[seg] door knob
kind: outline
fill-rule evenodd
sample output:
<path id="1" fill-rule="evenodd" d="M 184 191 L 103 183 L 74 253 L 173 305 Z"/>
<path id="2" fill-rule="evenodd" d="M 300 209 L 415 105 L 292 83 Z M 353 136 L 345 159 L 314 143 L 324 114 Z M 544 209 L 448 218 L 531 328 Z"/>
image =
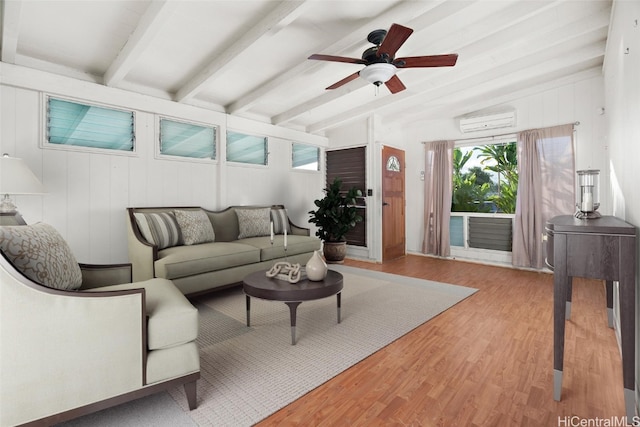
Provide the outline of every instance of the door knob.
<path id="1" fill-rule="evenodd" d="M 382 205 L 385 206 L 389 205 L 389 203 L 385 202 L 384 201 Z"/>

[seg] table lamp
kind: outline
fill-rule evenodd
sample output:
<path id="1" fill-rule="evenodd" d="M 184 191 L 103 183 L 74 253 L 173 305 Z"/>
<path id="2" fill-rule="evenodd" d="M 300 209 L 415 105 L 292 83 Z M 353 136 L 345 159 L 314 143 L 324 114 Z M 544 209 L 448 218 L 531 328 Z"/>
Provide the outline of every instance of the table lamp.
<path id="1" fill-rule="evenodd" d="M 576 204 L 577 210 L 575 217 L 581 219 L 599 218 L 602 215 L 596 210 L 600 207 L 599 196 L 599 170 L 577 170 L 579 188 L 578 199 Z"/>
<path id="2" fill-rule="evenodd" d="M 0 194 L 4 195 L 0 203 L 0 214 L 7 216 L 16 216 L 20 222 L 21 218 L 16 207 L 11 198 L 11 195 L 18 194 L 29 195 L 42 194 L 46 192 L 44 186 L 28 167 L 22 159 L 11 157 L 7 154 L 3 154 L 0 158 Z"/>

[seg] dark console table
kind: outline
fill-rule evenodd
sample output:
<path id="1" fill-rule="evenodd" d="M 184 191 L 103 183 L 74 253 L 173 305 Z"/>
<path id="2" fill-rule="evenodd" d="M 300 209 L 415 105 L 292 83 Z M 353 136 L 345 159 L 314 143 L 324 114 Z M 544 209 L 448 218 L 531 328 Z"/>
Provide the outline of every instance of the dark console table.
<path id="1" fill-rule="evenodd" d="M 606 286 L 609 326 L 613 326 L 612 314 L 613 310 L 613 281 L 619 281 L 620 323 L 624 394 L 627 419 L 631 420 L 635 415 L 635 335 L 636 291 L 635 287 L 636 265 L 636 227 L 618 218 L 611 216 L 589 219 L 578 219 L 573 216 L 567 215 L 553 218 L 546 223 L 547 239 L 547 264 L 554 272 L 554 400 L 559 401 L 561 397 L 565 330 L 565 320 L 570 316 L 572 281 L 573 276 L 606 280 Z"/>

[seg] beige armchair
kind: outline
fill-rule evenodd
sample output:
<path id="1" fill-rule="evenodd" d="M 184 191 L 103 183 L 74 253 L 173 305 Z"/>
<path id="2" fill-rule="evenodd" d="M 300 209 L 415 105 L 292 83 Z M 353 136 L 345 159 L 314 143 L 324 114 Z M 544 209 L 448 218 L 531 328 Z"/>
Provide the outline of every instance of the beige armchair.
<path id="1" fill-rule="evenodd" d="M 198 333 L 198 312 L 168 279 L 154 279 L 130 284 L 131 265 L 99 266 L 77 264 L 68 246 L 52 226 L 39 223 L 34 225 L 0 227 L 0 372 L 0 426 L 19 425 L 50 425 L 180 385 L 184 385 L 190 410 L 196 408 L 196 381 L 200 378 L 199 355 L 195 341 Z"/>

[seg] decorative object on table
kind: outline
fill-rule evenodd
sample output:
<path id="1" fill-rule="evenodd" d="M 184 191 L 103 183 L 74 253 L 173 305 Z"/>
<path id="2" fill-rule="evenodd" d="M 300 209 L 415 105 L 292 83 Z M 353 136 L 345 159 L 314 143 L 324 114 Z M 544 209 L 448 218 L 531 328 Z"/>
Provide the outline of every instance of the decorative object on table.
<path id="1" fill-rule="evenodd" d="M 22 159 L 11 157 L 5 153 L 0 158 L 0 194 L 4 194 L 3 198 L 0 204 L 0 224 L 7 225 L 24 225 L 26 224 L 17 210 L 16 206 L 11 199 L 10 194 L 35 195 L 43 194 L 46 192 L 44 187 L 40 181 L 29 168 Z"/>
<path id="2" fill-rule="evenodd" d="M 354 187 L 345 192 L 342 189 L 342 181 L 336 177 L 333 182 L 325 189 L 325 197 L 314 201 L 317 210 L 309 211 L 310 217 L 309 222 L 315 224 L 318 228 L 314 234 L 323 241 L 323 252 L 327 263 L 342 263 L 346 254 L 346 242 L 345 235 L 355 227 L 357 223 L 362 221 L 362 217 L 357 213 L 356 198 L 362 196 L 362 192 Z"/>
<path id="3" fill-rule="evenodd" d="M 290 283 L 296 283 L 300 280 L 301 276 L 301 267 L 299 263 L 291 264 L 287 262 L 278 262 L 273 265 L 273 267 L 266 272 L 266 276 L 270 278 L 275 278 L 281 280 L 287 281 Z"/>
<path id="4" fill-rule="evenodd" d="M 596 210 L 600 207 L 599 198 L 599 170 L 580 170 L 577 171 L 579 183 L 578 199 L 576 204 L 577 210 L 574 217 L 581 219 L 599 218 L 602 215 Z"/>
<path id="5" fill-rule="evenodd" d="M 325 261 L 321 255 L 319 251 L 314 251 L 314 253 L 307 263 L 305 267 L 306 274 L 308 279 L 312 281 L 322 281 L 326 277 L 328 269 Z"/>

